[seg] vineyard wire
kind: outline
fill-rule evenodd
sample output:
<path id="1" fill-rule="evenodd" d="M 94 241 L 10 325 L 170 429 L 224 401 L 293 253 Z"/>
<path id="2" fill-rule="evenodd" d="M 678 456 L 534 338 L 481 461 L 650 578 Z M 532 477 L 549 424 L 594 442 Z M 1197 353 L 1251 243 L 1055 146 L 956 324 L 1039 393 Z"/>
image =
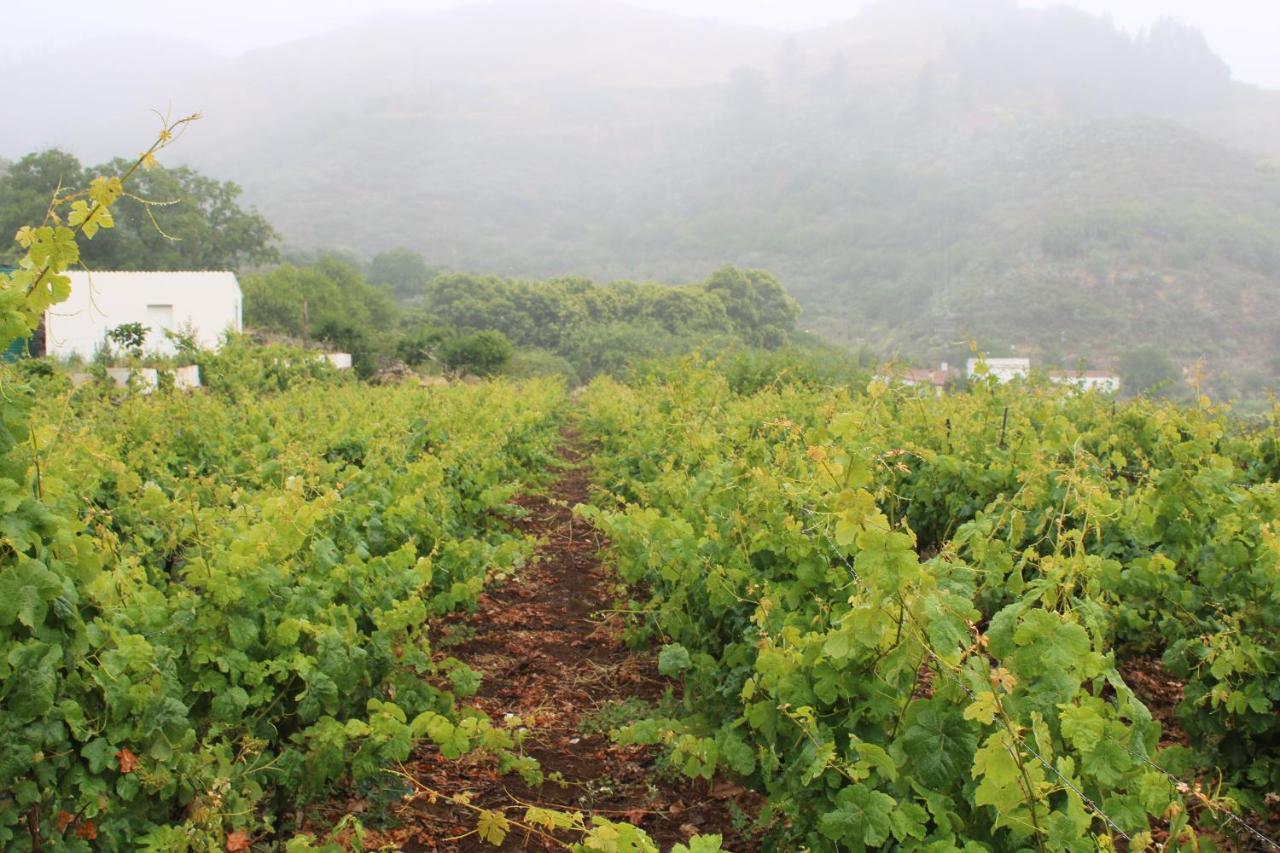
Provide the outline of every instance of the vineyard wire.
<path id="1" fill-rule="evenodd" d="M 1010 731 L 1011 737 L 1080 799 L 1083 804 L 1106 822 L 1116 834 L 1128 841 L 1133 841 L 1114 820 L 1067 778 L 1047 761 L 1022 738 Z M 939 666 L 938 671 L 952 678 L 958 686 L 967 693 L 972 700 L 976 701 L 977 697 L 971 689 L 945 665 L 933 649 L 922 641 L 926 652 Z M 857 574 L 848 558 L 824 529 L 820 531 L 830 549 L 856 578 Z M 816 513 L 809 507 L 802 508 L 812 518 L 817 519 Z M 914 617 L 907 608 L 906 613 L 914 622 Z"/>
<path id="2" fill-rule="evenodd" d="M 1202 800 L 1209 810 L 1226 818 L 1231 822 L 1238 825 L 1264 844 L 1275 850 L 1280 850 L 1280 844 L 1264 834 L 1233 813 L 1224 809 L 1220 809 Z M 1148 757 L 1134 750 L 1127 750 L 1135 757 L 1151 768 L 1167 777 L 1180 791 L 1192 789 L 1190 785 L 1178 777 L 1156 764 Z M 1217 768 L 1213 768 L 1217 773 L 1223 772 Z"/>
<path id="3" fill-rule="evenodd" d="M 1022 739 L 1014 737 L 1042 765 L 1049 770 L 1080 798 L 1082 802 L 1102 818 L 1123 838 L 1132 841 L 1109 816 L 1073 784 L 1053 767 Z M 1242 827 L 1250 834 L 1274 850 L 1280 850 L 1280 844 L 1268 837 L 1233 813 L 1202 800 L 1203 804 L 1213 813 L 1223 816 L 1231 822 Z M 805 528 L 806 533 L 811 530 L 818 530 L 829 547 L 855 578 L 859 579 L 856 571 L 848 558 L 831 538 L 824 528 L 817 527 L 818 516 L 810 506 L 801 508 L 815 523 L 814 527 Z M 1191 785 L 1153 762 L 1150 758 L 1126 746 L 1130 754 L 1169 779 L 1180 792 L 1193 789 Z M 926 645 L 925 649 L 928 655 L 939 664 L 939 671 L 953 679 L 957 685 L 976 701 L 976 694 L 946 666 L 933 649 Z M 1000 661 L 995 660 L 996 665 L 1002 665 Z M 908 617 L 915 618 L 908 612 Z M 1221 773 L 1219 768 L 1212 768 Z"/>

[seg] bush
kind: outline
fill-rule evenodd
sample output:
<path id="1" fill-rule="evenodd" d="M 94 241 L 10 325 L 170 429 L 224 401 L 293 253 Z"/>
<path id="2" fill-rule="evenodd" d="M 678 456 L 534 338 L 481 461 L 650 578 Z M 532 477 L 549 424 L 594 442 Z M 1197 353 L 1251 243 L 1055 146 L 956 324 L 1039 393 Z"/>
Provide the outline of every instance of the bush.
<path id="1" fill-rule="evenodd" d="M 739 349 L 727 352 L 722 356 L 721 369 L 734 393 L 751 394 L 775 384 L 788 383 L 814 388 L 841 386 L 864 385 L 871 374 L 861 367 L 856 356 L 829 347 L 808 349 L 792 348 L 770 350 L 755 348 Z"/>
<path id="2" fill-rule="evenodd" d="M 451 335 L 450 330 L 435 325 L 425 325 L 408 329 L 397 343 L 396 352 L 397 357 L 406 364 L 415 367 L 422 365 L 434 358 L 434 354 Z"/>
<path id="3" fill-rule="evenodd" d="M 506 374 L 514 378 L 523 379 L 550 376 L 562 376 L 570 386 L 580 381 L 574 365 L 567 359 L 545 349 L 534 348 L 526 350 L 519 350 L 513 356 L 506 369 Z"/>
<path id="4" fill-rule="evenodd" d="M 348 372 L 340 371 L 314 351 L 287 345 L 258 345 L 243 336 L 230 336 L 219 352 L 201 352 L 195 360 L 200 368 L 202 385 L 212 391 L 234 397 L 280 391 L 311 382 L 344 383 L 350 381 Z"/>
<path id="5" fill-rule="evenodd" d="M 1144 345 L 1130 350 L 1121 356 L 1119 367 L 1124 387 L 1130 395 L 1149 394 L 1160 396 L 1171 396 L 1182 372 L 1168 355 L 1161 349 L 1153 345 Z"/>
<path id="6" fill-rule="evenodd" d="M 487 376 L 500 371 L 510 359 L 513 353 L 513 346 L 507 337 L 500 332 L 489 330 L 455 337 L 445 341 L 441 347 L 441 357 L 446 367 L 452 371 Z"/>

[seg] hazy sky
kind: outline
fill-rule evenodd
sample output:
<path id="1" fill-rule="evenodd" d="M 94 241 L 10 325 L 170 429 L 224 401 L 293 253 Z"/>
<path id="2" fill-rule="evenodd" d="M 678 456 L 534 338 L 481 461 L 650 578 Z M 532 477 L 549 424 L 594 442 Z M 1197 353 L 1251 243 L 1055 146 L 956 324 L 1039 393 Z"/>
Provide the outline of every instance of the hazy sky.
<path id="1" fill-rule="evenodd" d="M 6 4 L 6 29 L 22 38 L 55 30 L 74 41 L 126 32 L 144 32 L 178 35 L 232 54 L 251 48 L 327 31 L 383 11 L 432 11 L 466 4 L 468 0 L 218 0 L 214 2 L 183 0 L 62 0 L 54 6 L 33 2 Z M 1138 29 L 1163 16 L 1172 16 L 1202 29 L 1216 49 L 1232 67 L 1238 80 L 1280 88 L 1280 0 L 1068 0 L 1067 4 L 1110 15 L 1125 28 Z M 799 30 L 850 17 L 868 0 L 633 0 L 636 4 L 730 22 Z M 1050 6 L 1061 0 L 1024 0 L 1025 5 Z M 50 26 L 49 17 L 58 18 L 57 26 Z"/>

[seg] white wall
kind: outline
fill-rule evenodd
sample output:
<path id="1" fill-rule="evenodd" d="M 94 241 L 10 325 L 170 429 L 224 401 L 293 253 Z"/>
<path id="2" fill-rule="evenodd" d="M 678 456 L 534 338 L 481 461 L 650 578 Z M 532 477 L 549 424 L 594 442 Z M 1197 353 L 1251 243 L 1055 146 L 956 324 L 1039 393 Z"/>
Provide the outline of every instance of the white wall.
<path id="1" fill-rule="evenodd" d="M 987 375 L 994 377 L 998 382 L 1007 382 L 1017 378 L 1025 378 L 1029 375 L 1031 366 L 1029 359 L 1017 358 L 986 358 Z M 977 366 L 980 360 L 970 358 L 967 363 L 966 368 L 967 375 L 971 379 L 977 376 Z"/>
<path id="2" fill-rule="evenodd" d="M 1055 382 L 1071 385 L 1082 391 L 1091 391 L 1096 390 L 1105 393 L 1114 393 L 1120 390 L 1121 381 L 1119 376 L 1113 374 L 1083 373 L 1078 374 L 1062 373 L 1050 374 L 1050 379 Z"/>
<path id="3" fill-rule="evenodd" d="M 149 354 L 170 355 L 174 349 L 163 333 L 161 325 L 177 332 L 189 326 L 195 333 L 198 344 L 203 348 L 216 349 L 227 329 L 239 332 L 242 328 L 242 296 L 235 274 L 228 272 L 71 272 L 72 288 L 70 299 L 53 307 L 46 314 L 46 351 L 48 355 L 62 357 L 78 354 L 87 360 L 103 340 L 108 330 L 122 324 L 137 322 L 152 328 L 143 351 Z"/>

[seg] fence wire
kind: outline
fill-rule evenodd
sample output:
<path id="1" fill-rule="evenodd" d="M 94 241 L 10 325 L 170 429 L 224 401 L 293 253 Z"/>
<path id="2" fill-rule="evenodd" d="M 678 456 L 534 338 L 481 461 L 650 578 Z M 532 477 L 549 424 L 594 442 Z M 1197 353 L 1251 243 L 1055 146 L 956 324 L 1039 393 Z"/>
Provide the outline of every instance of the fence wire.
<path id="1" fill-rule="evenodd" d="M 1064 786 L 1077 796 L 1088 809 L 1103 820 L 1117 836 L 1131 842 L 1131 837 L 1099 806 L 1074 784 L 1047 761 L 1028 742 L 1009 731 L 1012 738 L 1041 765 L 1061 781 Z M 811 526 L 804 528 L 805 535 L 810 535 L 816 532 L 822 536 L 830 552 L 835 555 L 850 573 L 856 582 L 862 582 L 853 564 L 827 532 L 827 526 L 812 508 L 802 506 L 803 512 L 810 518 Z M 1274 850 L 1280 851 L 1280 844 L 1265 835 L 1239 816 L 1203 800 L 1199 800 L 1208 810 L 1242 829 L 1257 841 Z M 1126 747 L 1130 754 L 1152 769 L 1164 775 L 1181 794 L 1193 790 L 1191 785 L 1153 762 L 1150 758 L 1136 751 Z M 936 671 L 950 677 L 974 702 L 978 698 L 972 689 L 926 645 L 925 652 L 937 665 Z"/>

